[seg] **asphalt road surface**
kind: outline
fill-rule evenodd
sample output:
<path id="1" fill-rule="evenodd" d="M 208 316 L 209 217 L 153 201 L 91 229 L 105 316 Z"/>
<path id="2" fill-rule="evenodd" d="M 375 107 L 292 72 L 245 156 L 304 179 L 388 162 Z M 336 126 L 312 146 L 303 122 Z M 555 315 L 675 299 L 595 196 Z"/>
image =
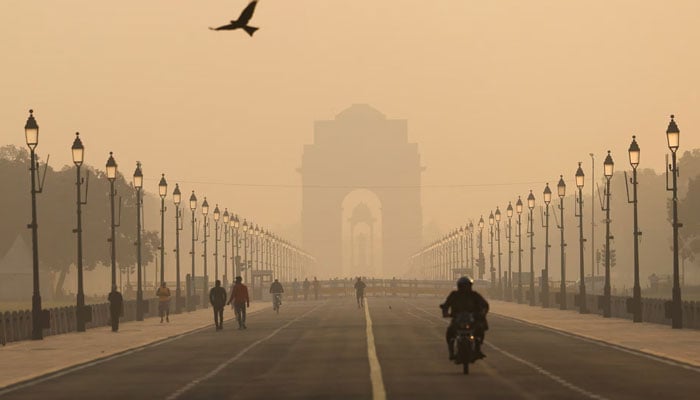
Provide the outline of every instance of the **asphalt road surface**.
<path id="1" fill-rule="evenodd" d="M 700 390 L 700 370 L 565 335 L 494 315 L 489 318 L 491 328 L 487 335 L 486 358 L 473 365 L 469 375 L 462 375 L 461 367 L 448 362 L 444 334 L 447 320 L 440 318 L 439 299 L 369 298 L 369 313 L 357 308 L 353 299 L 298 302 L 285 301 L 279 315 L 270 310 L 248 315 L 248 330 L 239 330 L 229 321 L 222 331 L 207 329 L 51 378 L 29 383 L 3 395 L 3 399 L 365 399 L 687 399 L 696 399 Z"/>

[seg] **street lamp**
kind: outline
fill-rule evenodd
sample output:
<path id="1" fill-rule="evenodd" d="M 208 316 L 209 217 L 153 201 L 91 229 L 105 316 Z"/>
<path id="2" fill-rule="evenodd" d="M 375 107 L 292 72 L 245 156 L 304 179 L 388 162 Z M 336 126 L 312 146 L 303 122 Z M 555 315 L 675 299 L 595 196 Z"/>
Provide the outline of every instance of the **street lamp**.
<path id="1" fill-rule="evenodd" d="M 586 289 L 585 284 L 584 255 L 584 244 L 585 240 L 583 236 L 583 203 L 582 190 L 584 186 L 585 176 L 580 161 L 578 164 L 578 168 L 575 174 L 575 180 L 578 191 L 577 203 L 578 205 L 578 211 L 576 216 L 579 218 L 579 234 L 580 260 L 580 268 L 579 297 L 579 309 L 581 314 L 587 313 Z"/>
<path id="2" fill-rule="evenodd" d="M 111 286 L 112 288 L 116 286 L 116 239 L 115 230 L 118 225 L 115 221 L 115 199 L 116 193 L 114 188 L 114 184 L 117 176 L 117 164 L 111 151 L 106 164 L 106 174 L 110 184 L 110 201 L 111 223 L 110 229 L 111 233 L 110 239 L 111 247 Z"/>
<path id="3" fill-rule="evenodd" d="M 672 328 L 677 329 L 682 328 L 682 322 L 683 318 L 682 311 L 681 294 L 679 274 L 679 257 L 678 230 L 682 225 L 678 220 L 678 212 L 677 207 L 678 203 L 677 190 L 677 178 L 679 174 L 677 166 L 677 151 L 679 147 L 679 138 L 680 132 L 672 114 L 666 133 L 668 146 L 672 155 L 672 164 L 668 165 L 666 173 L 666 180 L 667 190 L 672 191 L 673 227 L 673 283 L 671 309 Z M 673 175 L 672 186 L 668 188 L 668 174 L 670 171 Z"/>
<path id="4" fill-rule="evenodd" d="M 83 263 L 82 240 L 82 215 L 81 206 L 87 204 L 87 192 L 84 200 L 82 199 L 81 186 L 84 181 L 81 175 L 80 169 L 84 160 L 84 147 L 77 131 L 76 136 L 71 149 L 73 161 L 76 168 L 76 190 L 77 198 L 76 202 L 77 210 L 77 227 L 74 231 L 77 235 L 77 286 L 78 284 L 77 293 L 76 322 L 76 330 L 79 332 L 84 332 L 86 328 L 86 316 L 83 281 Z"/>
<path id="5" fill-rule="evenodd" d="M 549 241 L 549 207 L 552 196 L 551 190 L 547 182 L 543 194 L 543 202 L 545 203 L 543 228 L 545 228 L 545 253 L 544 268 L 542 272 L 541 285 L 541 304 L 543 308 L 549 307 L 549 271 L 548 267 L 549 263 L 549 250 L 550 246 Z"/>
<path id="6" fill-rule="evenodd" d="M 175 313 L 181 313 L 181 298 L 180 265 L 180 232 L 183 228 L 181 220 L 181 211 L 180 206 L 182 198 L 178 183 L 177 182 L 173 194 L 173 202 L 176 208 L 175 211 L 176 212 L 175 219 L 176 225 L 175 229 L 176 237 L 176 246 L 175 250 L 176 258 L 176 298 Z"/>
<path id="7" fill-rule="evenodd" d="M 223 258 L 224 262 L 223 277 L 223 285 L 225 289 L 228 285 L 228 279 L 227 281 L 228 273 L 228 235 L 230 230 L 229 225 L 231 219 L 226 207 L 223 216 L 223 223 L 222 228 L 224 235 L 224 254 Z"/>
<path id="8" fill-rule="evenodd" d="M 560 202 L 559 206 L 560 214 L 560 250 L 561 275 L 560 288 L 560 309 L 564 310 L 567 308 L 566 289 L 566 268 L 565 247 L 566 245 L 564 237 L 564 198 L 566 194 L 566 185 L 563 179 L 563 175 L 560 175 L 560 179 L 557 185 L 557 191 Z"/>
<path id="9" fill-rule="evenodd" d="M 39 128 L 33 115 L 33 110 L 29 110 L 30 114 L 25 125 L 25 138 L 30 151 L 31 196 L 32 208 L 32 219 L 31 223 L 28 227 L 32 230 L 33 281 L 32 310 L 32 340 L 43 340 L 43 331 L 41 299 L 39 284 L 38 236 L 37 212 L 36 203 L 36 194 L 42 192 L 41 183 L 37 189 L 37 178 L 38 163 L 36 159 L 35 149 L 38 145 Z"/>
<path id="10" fill-rule="evenodd" d="M 530 291 L 529 295 L 530 299 L 530 305 L 533 306 L 536 304 L 535 298 L 534 285 L 534 249 L 535 251 L 534 242 L 534 223 L 533 212 L 535 205 L 535 198 L 531 189 L 527 199 L 527 204 L 529 211 L 529 224 L 527 233 L 530 238 Z"/>
<path id="11" fill-rule="evenodd" d="M 242 271 L 244 275 L 245 273 L 245 278 L 247 278 L 248 268 L 248 234 L 249 226 L 245 218 L 242 225 L 243 237 L 244 241 L 243 252 L 243 266 Z M 252 245 L 251 247 L 251 259 L 252 257 Z M 240 275 L 240 270 L 239 273 Z"/>
<path id="12" fill-rule="evenodd" d="M 474 226 L 471 220 L 468 226 L 469 236 L 469 261 L 471 269 L 471 276 L 473 277 L 475 273 L 474 268 L 474 240 L 473 236 L 474 232 Z"/>
<path id="13" fill-rule="evenodd" d="M 517 301 L 518 303 L 522 303 L 522 251 L 521 219 L 521 215 L 523 211 L 523 204 L 519 195 L 515 209 L 518 216 L 517 226 L 518 248 L 518 278 Z"/>
<path id="14" fill-rule="evenodd" d="M 208 261 L 207 252 L 207 239 L 210 235 L 208 221 L 209 205 L 205 196 L 202 205 L 201 210 L 203 217 L 203 255 L 202 253 L 203 261 L 203 281 L 202 304 L 203 308 L 207 308 L 208 302 L 206 298 L 208 293 L 208 278 L 207 259 Z"/>
<path id="15" fill-rule="evenodd" d="M 217 203 L 214 210 L 213 216 L 215 223 L 215 249 L 214 253 L 215 261 L 215 280 L 218 280 L 218 243 L 221 238 L 219 234 L 219 222 L 221 215 L 220 211 Z"/>
<path id="16" fill-rule="evenodd" d="M 195 243 L 197 239 L 195 235 L 197 230 L 195 226 L 196 220 L 195 211 L 197 207 L 197 199 L 193 190 L 189 200 L 191 212 L 191 275 L 188 290 L 188 294 L 187 307 L 188 311 L 195 311 L 197 302 L 195 298 L 196 294 L 195 279 Z"/>
<path id="17" fill-rule="evenodd" d="M 507 242 L 508 240 L 508 272 L 505 287 L 507 288 L 506 295 L 506 300 L 512 301 L 512 242 L 512 227 L 513 207 L 510 201 L 506 210 L 506 215 L 508 219 Z"/>
<path id="18" fill-rule="evenodd" d="M 640 233 L 638 228 L 637 187 L 638 183 L 637 178 L 637 170 L 640 160 L 640 149 L 635 137 L 633 134 L 631 143 L 628 150 L 629 160 L 632 167 L 632 177 L 630 181 L 633 187 L 633 192 L 632 199 L 629 199 L 629 190 L 627 191 L 628 197 L 628 203 L 633 203 L 633 237 L 634 241 L 633 245 L 634 263 L 634 282 L 632 304 L 631 310 L 633 315 L 633 322 L 642 322 L 641 293 L 641 289 L 639 279 L 639 255 L 638 246 Z M 627 178 L 625 182 L 627 189 Z"/>
<path id="19" fill-rule="evenodd" d="M 167 182 L 163 173 L 158 185 L 159 191 L 159 195 L 161 199 L 161 233 L 160 237 L 161 241 L 160 246 L 160 256 L 161 260 L 160 265 L 161 268 L 160 273 L 160 277 L 161 285 L 165 280 L 165 273 L 164 275 L 165 267 L 164 247 L 165 217 L 166 208 L 165 205 L 165 199 L 167 195 Z"/>
<path id="20" fill-rule="evenodd" d="M 489 228 L 489 234 L 490 256 L 490 272 L 491 286 L 492 290 L 495 289 L 496 282 L 494 260 L 493 241 L 494 243 L 494 233 L 495 217 L 492 210 L 488 218 Z"/>
<path id="21" fill-rule="evenodd" d="M 485 258 L 483 252 L 483 233 L 484 223 L 483 216 L 480 216 L 480 219 L 478 223 L 479 231 L 479 241 L 478 246 L 479 254 L 478 267 L 479 271 L 478 273 L 479 279 L 483 279 L 483 276 L 485 272 Z"/>
<path id="22" fill-rule="evenodd" d="M 140 162 L 138 162 L 133 176 L 133 184 L 136 191 L 136 211 L 137 219 L 136 230 L 137 264 L 137 277 L 136 312 L 136 321 L 142 321 L 144 312 L 143 311 L 142 264 L 141 222 L 141 192 L 143 185 L 143 176 Z"/>
<path id="23" fill-rule="evenodd" d="M 603 209 L 606 213 L 606 217 L 605 221 L 606 225 L 606 230 L 605 261 L 605 274 L 604 293 L 603 316 L 607 318 L 611 318 L 611 296 L 610 273 L 610 239 L 612 239 L 610 232 L 610 181 L 613 175 L 614 163 L 609 150 L 604 162 L 604 176 L 606 180 L 606 184 L 605 193 L 606 203 Z"/>
<path id="24" fill-rule="evenodd" d="M 498 205 L 495 214 L 494 213 L 496 224 L 496 234 L 498 262 L 498 295 L 502 300 L 503 294 L 503 289 L 501 261 L 501 254 L 502 256 L 501 248 L 500 225 L 501 217 L 501 213 Z"/>

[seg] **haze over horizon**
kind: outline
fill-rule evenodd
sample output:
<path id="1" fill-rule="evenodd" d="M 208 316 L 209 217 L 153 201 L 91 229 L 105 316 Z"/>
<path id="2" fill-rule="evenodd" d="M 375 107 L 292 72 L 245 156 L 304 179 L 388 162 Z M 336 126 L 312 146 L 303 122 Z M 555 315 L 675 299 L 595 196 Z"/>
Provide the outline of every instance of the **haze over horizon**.
<path id="1" fill-rule="evenodd" d="M 50 154 L 53 167 L 71 163 L 69 148 L 75 131 L 80 131 L 87 150 L 86 163 L 103 169 L 109 151 L 114 151 L 121 172 L 129 178 L 137 160 L 143 161 L 147 190 L 154 192 L 162 171 L 173 188 L 178 181 L 184 192 L 194 189 L 199 195 L 272 228 L 297 224 L 301 207 L 300 166 L 303 145 L 313 143 L 313 121 L 331 119 L 354 103 L 367 103 L 392 119 L 408 120 L 409 142 L 416 142 L 424 166 L 422 203 L 425 223 L 448 229 L 459 223 L 454 217 L 475 218 L 531 189 L 539 195 L 545 182 L 555 185 L 561 173 L 571 185 L 578 160 L 590 171 L 590 152 L 596 153 L 600 177 L 605 150 L 612 149 L 618 170 L 629 169 L 626 150 L 634 133 L 642 149 L 641 168 L 664 169 L 665 131 L 669 114 L 675 113 L 682 135 L 680 152 L 700 147 L 698 107 L 700 55 L 687 50 L 700 39 L 700 4 L 691 0 L 648 4 L 629 1 L 570 3 L 538 0 L 483 3 L 456 1 L 431 2 L 407 0 L 375 1 L 260 1 L 251 25 L 261 27 L 252 39 L 242 32 L 210 32 L 207 27 L 235 18 L 247 1 L 213 1 L 202 4 L 126 1 L 113 5 L 80 0 L 67 2 L 7 1 L 0 16 L 1 51 L 7 55 L 1 78 L 0 121 L 3 143 L 24 146 L 22 127 L 31 107 L 41 128 L 39 155 Z"/>

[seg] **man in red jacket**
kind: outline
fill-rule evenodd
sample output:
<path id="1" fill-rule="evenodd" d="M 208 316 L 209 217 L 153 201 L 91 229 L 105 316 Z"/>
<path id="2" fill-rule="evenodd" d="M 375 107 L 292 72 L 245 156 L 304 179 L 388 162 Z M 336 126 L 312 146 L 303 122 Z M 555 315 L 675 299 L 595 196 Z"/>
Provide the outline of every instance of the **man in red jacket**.
<path id="1" fill-rule="evenodd" d="M 226 305 L 233 303 L 233 306 L 237 320 L 239 324 L 239 329 L 247 329 L 245 322 L 246 320 L 246 307 L 250 307 L 250 302 L 247 287 L 242 282 L 242 277 L 238 275 L 235 279 L 235 284 L 232 286 L 231 295 Z"/>

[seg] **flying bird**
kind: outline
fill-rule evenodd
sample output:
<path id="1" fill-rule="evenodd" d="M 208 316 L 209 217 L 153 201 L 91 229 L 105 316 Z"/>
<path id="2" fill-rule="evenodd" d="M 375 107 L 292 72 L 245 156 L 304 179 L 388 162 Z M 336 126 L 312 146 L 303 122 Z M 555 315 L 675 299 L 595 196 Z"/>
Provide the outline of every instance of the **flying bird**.
<path id="1" fill-rule="evenodd" d="M 255 31 L 260 29 L 256 27 L 248 26 L 248 23 L 252 17 L 257 4 L 258 0 L 252 0 L 241 13 L 238 20 L 230 20 L 231 24 L 225 25 L 215 28 L 209 27 L 210 30 L 234 30 L 240 28 L 244 30 L 252 37 Z"/>

